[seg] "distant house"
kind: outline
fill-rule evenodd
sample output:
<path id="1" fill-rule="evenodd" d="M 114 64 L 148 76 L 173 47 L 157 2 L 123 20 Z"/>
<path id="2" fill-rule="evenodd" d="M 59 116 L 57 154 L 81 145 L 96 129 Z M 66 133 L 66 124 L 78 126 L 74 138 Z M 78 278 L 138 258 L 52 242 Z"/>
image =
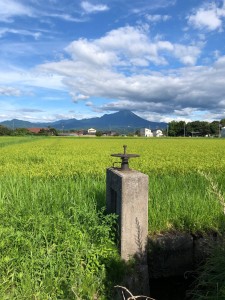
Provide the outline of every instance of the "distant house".
<path id="1" fill-rule="evenodd" d="M 151 129 L 145 128 L 141 128 L 140 131 L 140 135 L 142 136 L 149 137 L 153 137 L 153 133 L 152 133 Z"/>
<path id="2" fill-rule="evenodd" d="M 163 134 L 162 130 L 156 129 L 158 130 L 154 130 L 153 132 L 153 136 L 156 137 L 162 137 L 163 135 Z"/>
<path id="3" fill-rule="evenodd" d="M 92 128 L 88 129 L 88 134 L 93 135 L 97 134 L 96 133 L 96 129 Z"/>
<path id="4" fill-rule="evenodd" d="M 42 128 L 27 128 L 27 129 L 29 132 L 37 134 L 40 133 L 40 132 Z"/>

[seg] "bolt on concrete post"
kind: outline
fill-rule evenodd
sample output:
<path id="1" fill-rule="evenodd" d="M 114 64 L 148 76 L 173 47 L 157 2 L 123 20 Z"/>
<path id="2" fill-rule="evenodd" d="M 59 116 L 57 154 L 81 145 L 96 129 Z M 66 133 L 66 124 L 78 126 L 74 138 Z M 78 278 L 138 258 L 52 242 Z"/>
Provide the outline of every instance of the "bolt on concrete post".
<path id="1" fill-rule="evenodd" d="M 143 280 L 146 282 L 142 292 L 149 293 L 148 277 L 147 254 L 148 222 L 148 177 L 147 175 L 135 170 L 130 170 L 128 162 L 129 158 L 136 157 L 140 155 L 126 153 L 126 146 L 124 146 L 124 153 L 120 154 L 111 154 L 113 156 L 122 158 L 121 167 L 119 168 L 112 167 L 107 169 L 106 184 L 106 207 L 108 213 L 114 213 L 118 215 L 119 239 L 119 251 L 122 259 L 126 261 L 133 257 L 136 257 L 138 261 L 138 272 L 142 274 L 144 278 L 140 279 Z M 141 280 L 136 278 L 136 282 Z M 141 283 L 143 286 L 143 282 L 139 282 L 138 285 Z"/>

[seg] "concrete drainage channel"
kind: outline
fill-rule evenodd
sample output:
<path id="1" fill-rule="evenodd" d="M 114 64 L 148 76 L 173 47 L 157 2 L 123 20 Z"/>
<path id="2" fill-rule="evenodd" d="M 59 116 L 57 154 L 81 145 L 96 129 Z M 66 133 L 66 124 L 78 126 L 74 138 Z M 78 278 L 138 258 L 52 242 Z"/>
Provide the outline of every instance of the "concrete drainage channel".
<path id="1" fill-rule="evenodd" d="M 191 289 L 191 284 L 195 275 L 195 272 L 199 264 L 203 263 L 210 254 L 213 248 L 217 245 L 224 243 L 224 236 L 220 236 L 215 233 L 202 236 L 201 235 L 197 236 L 186 233 L 167 233 L 167 234 L 149 237 L 148 244 L 148 263 L 150 287 L 150 296 L 158 300 L 176 300 L 191 299 L 187 297 L 187 291 Z"/>

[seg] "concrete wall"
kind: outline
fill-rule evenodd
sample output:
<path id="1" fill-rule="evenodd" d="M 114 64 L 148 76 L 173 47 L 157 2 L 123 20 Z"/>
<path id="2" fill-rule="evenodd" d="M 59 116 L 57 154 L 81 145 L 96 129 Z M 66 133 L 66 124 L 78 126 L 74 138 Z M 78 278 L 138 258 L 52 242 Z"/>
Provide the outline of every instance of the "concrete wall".
<path id="1" fill-rule="evenodd" d="M 184 276 L 185 273 L 189 271 L 195 270 L 197 266 L 207 258 L 210 254 L 215 246 L 219 245 L 224 244 L 225 235 L 224 238 L 216 234 L 210 234 L 202 236 L 196 236 L 186 233 L 167 233 L 167 234 L 149 237 L 148 244 L 148 260 L 149 278 L 162 278 L 174 276 Z"/>

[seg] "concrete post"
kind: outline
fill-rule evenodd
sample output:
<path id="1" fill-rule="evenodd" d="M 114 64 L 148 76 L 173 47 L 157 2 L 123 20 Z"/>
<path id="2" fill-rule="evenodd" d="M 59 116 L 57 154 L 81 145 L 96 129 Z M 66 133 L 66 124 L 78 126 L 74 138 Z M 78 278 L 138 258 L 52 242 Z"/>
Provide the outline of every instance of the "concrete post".
<path id="1" fill-rule="evenodd" d="M 107 203 L 106 204 L 108 213 L 114 213 L 118 215 L 119 239 L 119 249 L 121 258 L 127 261 L 131 258 L 135 257 L 135 264 L 133 274 L 127 274 L 122 283 L 134 294 L 142 294 L 148 296 L 149 294 L 149 279 L 147 257 L 148 222 L 148 176 L 140 172 L 129 169 L 126 165 L 124 171 L 123 166 L 120 168 L 107 168 L 106 185 L 107 185 L 106 192 Z"/>
<path id="2" fill-rule="evenodd" d="M 148 232 L 148 176 L 140 172 L 134 170 L 124 171 L 113 168 L 108 168 L 107 171 L 106 186 L 107 184 L 106 193 L 107 202 L 106 204 L 108 213 L 116 213 L 119 217 L 119 237 L 120 241 L 119 250 L 122 258 L 126 261 L 135 255 L 143 255 L 146 251 Z"/>

